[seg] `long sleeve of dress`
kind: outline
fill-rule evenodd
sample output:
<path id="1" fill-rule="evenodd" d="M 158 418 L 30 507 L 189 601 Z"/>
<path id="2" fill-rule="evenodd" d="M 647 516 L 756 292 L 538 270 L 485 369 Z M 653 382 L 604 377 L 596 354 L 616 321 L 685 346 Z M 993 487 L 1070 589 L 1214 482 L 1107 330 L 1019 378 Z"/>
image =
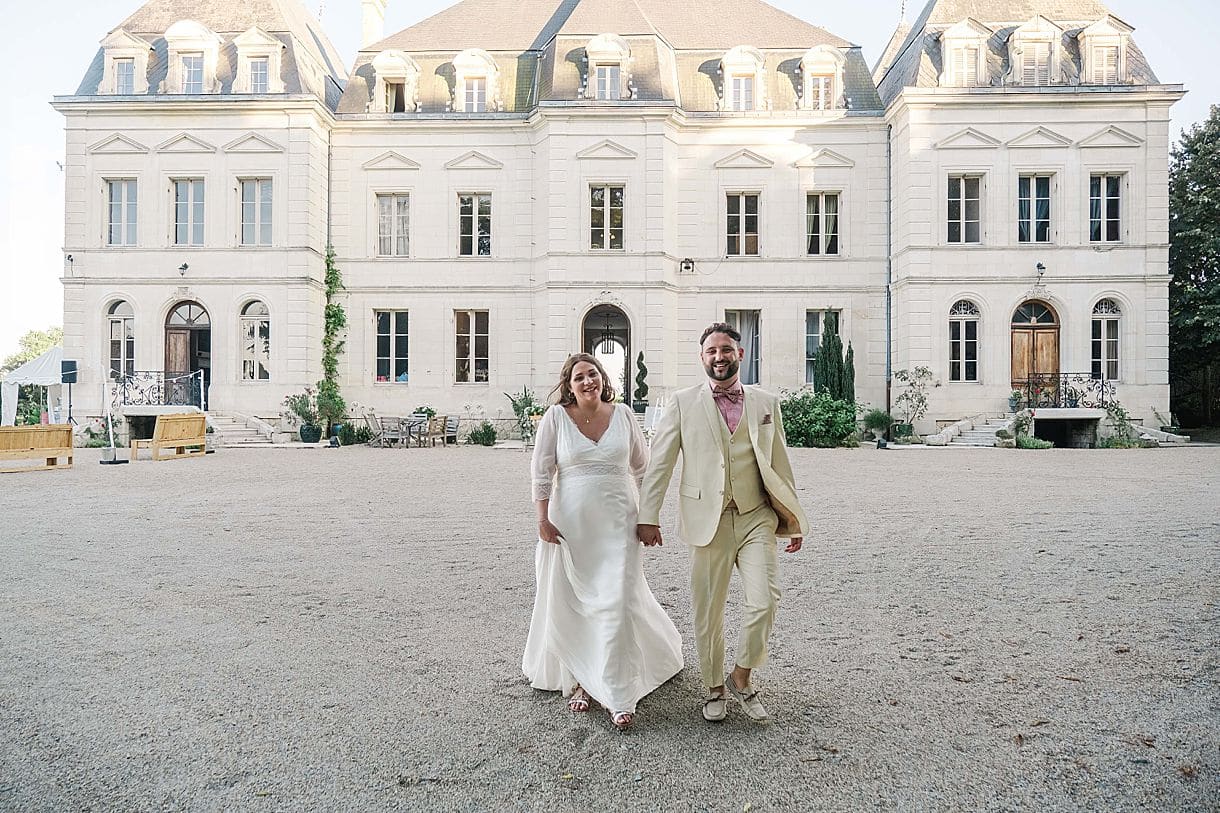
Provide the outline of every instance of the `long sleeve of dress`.
<path id="1" fill-rule="evenodd" d="M 548 409 L 539 423 L 534 440 L 534 446 L 531 464 L 531 491 L 533 501 L 549 499 L 552 492 L 554 476 L 557 468 L 557 451 L 558 417 L 557 410 L 563 407 L 553 406 Z"/>
<path id="2" fill-rule="evenodd" d="M 619 408 L 624 410 L 630 426 L 631 437 L 630 444 L 629 467 L 630 473 L 636 483 L 638 489 L 641 485 L 649 460 L 649 454 L 645 438 L 639 424 L 630 408 L 624 405 Z"/>

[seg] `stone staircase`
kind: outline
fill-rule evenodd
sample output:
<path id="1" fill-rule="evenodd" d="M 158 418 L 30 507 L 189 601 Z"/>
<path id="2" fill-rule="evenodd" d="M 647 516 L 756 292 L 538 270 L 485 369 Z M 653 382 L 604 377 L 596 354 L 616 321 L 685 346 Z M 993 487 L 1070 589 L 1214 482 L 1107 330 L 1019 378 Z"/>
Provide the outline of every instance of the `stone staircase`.
<path id="1" fill-rule="evenodd" d="M 245 418 L 208 412 L 208 421 L 215 431 L 215 444 L 219 447 L 234 448 L 246 448 L 269 447 L 273 445 L 270 438 L 263 434 L 257 429 L 248 427 Z"/>
<path id="2" fill-rule="evenodd" d="M 959 435 L 952 438 L 950 445 L 960 447 L 994 447 L 997 440 L 996 431 L 1005 428 L 1011 416 L 1002 417 L 990 417 L 986 419 L 986 423 L 976 424 L 973 429 L 965 430 Z"/>

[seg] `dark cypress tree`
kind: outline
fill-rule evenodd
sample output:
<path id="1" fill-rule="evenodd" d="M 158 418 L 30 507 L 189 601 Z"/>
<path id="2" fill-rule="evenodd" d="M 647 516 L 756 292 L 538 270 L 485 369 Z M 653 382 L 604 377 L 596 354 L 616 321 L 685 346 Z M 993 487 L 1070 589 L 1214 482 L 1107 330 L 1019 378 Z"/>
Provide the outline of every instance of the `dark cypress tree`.
<path id="1" fill-rule="evenodd" d="M 855 403 L 854 378 L 855 378 L 854 361 L 854 351 L 849 340 L 849 342 L 844 363 L 844 382 L 843 399 L 851 403 Z"/>

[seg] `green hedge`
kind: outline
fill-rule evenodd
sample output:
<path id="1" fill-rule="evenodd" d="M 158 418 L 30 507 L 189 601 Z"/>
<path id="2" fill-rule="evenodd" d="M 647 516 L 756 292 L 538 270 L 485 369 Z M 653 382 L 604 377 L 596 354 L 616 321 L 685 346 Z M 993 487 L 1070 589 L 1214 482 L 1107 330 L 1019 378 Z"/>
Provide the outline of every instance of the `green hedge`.
<path id="1" fill-rule="evenodd" d="M 796 447 L 819 447 L 826 448 L 839 446 L 856 431 L 856 415 L 855 405 L 848 401 L 835 399 L 826 392 L 813 393 L 809 389 L 787 395 L 781 402 L 781 409 L 788 445 Z"/>

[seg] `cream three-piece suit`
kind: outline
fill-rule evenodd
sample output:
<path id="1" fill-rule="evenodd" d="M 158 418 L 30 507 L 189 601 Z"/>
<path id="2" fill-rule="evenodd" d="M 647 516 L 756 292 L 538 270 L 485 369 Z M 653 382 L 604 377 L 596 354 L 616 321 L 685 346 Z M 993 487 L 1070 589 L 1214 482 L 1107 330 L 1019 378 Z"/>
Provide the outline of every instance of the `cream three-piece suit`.
<path id="1" fill-rule="evenodd" d="M 778 603 L 776 537 L 806 536 L 809 523 L 797 500 L 777 397 L 753 386 L 744 386 L 743 416 L 731 435 L 706 381 L 673 394 L 651 443 L 651 460 L 641 487 L 639 517 L 640 524 L 659 525 L 660 509 L 679 453 L 683 460 L 679 486 L 678 535 L 692 550 L 692 598 L 696 639 L 704 683 L 709 689 L 725 683 L 724 609 L 733 565 L 741 572 L 745 596 L 742 628 L 735 662 L 745 668 L 757 668 L 766 661 L 768 639 Z"/>

